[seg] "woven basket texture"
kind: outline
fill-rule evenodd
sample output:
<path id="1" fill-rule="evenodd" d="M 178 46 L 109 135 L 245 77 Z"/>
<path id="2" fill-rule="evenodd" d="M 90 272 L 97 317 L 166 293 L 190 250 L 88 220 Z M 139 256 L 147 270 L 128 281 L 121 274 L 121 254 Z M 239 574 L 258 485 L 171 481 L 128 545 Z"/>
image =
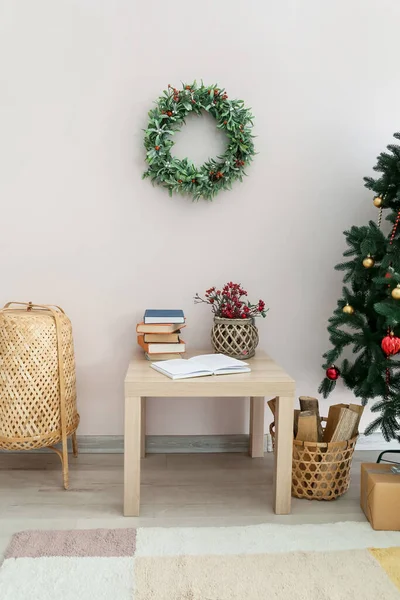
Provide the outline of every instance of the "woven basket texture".
<path id="1" fill-rule="evenodd" d="M 61 414 L 61 391 L 56 323 L 53 313 L 49 310 L 3 309 L 0 313 L 0 449 L 19 450 L 35 449 L 54 445 L 62 439 Z M 59 312 L 57 317 L 62 353 L 62 362 L 65 384 L 65 409 L 66 435 L 70 436 L 76 431 L 79 421 L 76 404 L 76 391 L 75 364 L 71 322 L 64 313 Z"/>
<path id="2" fill-rule="evenodd" d="M 358 435 L 347 441 L 323 443 L 324 442 L 305 442 L 298 440 L 293 440 L 292 487 L 292 496 L 299 498 L 306 498 L 310 500 L 333 500 L 343 495 L 348 490 L 350 483 L 350 472 L 354 451 Z M 275 450 L 275 424 L 271 423 L 270 430 Z M 326 422 L 325 418 L 321 421 Z"/>
<path id="3" fill-rule="evenodd" d="M 252 319 L 226 319 L 219 317 L 214 317 L 214 323 L 211 334 L 212 345 L 216 353 L 221 353 L 234 358 L 241 359 L 250 358 L 255 355 L 255 351 L 259 341 L 258 331 Z"/>

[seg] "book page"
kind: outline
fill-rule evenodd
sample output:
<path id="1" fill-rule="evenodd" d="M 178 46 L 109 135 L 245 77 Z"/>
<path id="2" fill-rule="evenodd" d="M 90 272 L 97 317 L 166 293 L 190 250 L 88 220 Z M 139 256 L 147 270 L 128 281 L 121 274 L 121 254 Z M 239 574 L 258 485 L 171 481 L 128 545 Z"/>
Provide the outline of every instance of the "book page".
<path id="1" fill-rule="evenodd" d="M 208 371 L 207 367 L 199 363 L 193 364 L 190 360 L 180 359 L 171 359 L 173 360 L 161 361 L 157 361 L 153 363 L 162 370 L 171 374 L 172 375 L 185 375 L 193 373 L 194 374 L 198 372 L 204 371 Z"/>
<path id="2" fill-rule="evenodd" d="M 229 357 L 222 354 L 209 354 L 190 358 L 187 362 L 195 365 L 209 370 L 213 372 L 217 371 L 221 369 L 232 369 L 233 372 L 236 369 L 243 368 L 247 366 L 246 362 Z"/>

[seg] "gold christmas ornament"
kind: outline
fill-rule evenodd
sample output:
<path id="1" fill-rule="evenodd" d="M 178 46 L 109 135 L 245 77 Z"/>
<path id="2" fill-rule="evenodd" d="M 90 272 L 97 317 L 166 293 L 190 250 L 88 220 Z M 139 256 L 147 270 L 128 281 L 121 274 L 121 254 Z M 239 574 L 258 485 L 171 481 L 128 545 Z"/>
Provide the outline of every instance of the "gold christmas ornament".
<path id="1" fill-rule="evenodd" d="M 370 268 L 374 266 L 375 262 L 373 258 L 369 255 L 367 257 L 363 259 L 363 266 L 366 268 Z"/>
<path id="2" fill-rule="evenodd" d="M 400 284 L 398 284 L 397 287 L 393 288 L 391 293 L 392 297 L 396 300 L 400 300 Z"/>
<path id="3" fill-rule="evenodd" d="M 376 196 L 373 201 L 373 205 L 374 203 L 375 207 L 380 208 L 382 206 L 383 202 L 383 198 L 379 196 Z"/>
<path id="4" fill-rule="evenodd" d="M 355 311 L 353 307 L 347 303 L 343 308 L 343 313 L 347 314 L 352 315 Z"/>

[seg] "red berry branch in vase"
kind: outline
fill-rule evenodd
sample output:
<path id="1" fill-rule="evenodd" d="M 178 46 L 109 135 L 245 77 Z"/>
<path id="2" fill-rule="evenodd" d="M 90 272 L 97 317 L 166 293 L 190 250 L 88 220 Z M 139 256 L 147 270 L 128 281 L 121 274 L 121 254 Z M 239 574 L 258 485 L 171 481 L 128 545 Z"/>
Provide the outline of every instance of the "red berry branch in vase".
<path id="1" fill-rule="evenodd" d="M 265 302 L 260 299 L 257 304 L 252 304 L 246 299 L 248 292 L 242 288 L 241 284 L 228 282 L 220 290 L 214 286 L 206 290 L 205 294 L 203 299 L 197 292 L 194 298 L 195 303 L 205 303 L 211 305 L 212 312 L 217 317 L 229 319 L 243 319 L 259 317 L 265 317 L 268 310 L 265 306 Z"/>

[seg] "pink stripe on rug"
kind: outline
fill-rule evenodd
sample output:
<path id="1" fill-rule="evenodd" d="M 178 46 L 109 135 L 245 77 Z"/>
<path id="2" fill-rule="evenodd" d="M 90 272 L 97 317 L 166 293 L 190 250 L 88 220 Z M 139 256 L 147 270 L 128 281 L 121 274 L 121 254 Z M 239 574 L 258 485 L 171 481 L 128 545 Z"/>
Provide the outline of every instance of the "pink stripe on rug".
<path id="1" fill-rule="evenodd" d="M 87 530 L 62 530 L 40 531 L 23 531 L 14 535 L 7 550 L 5 558 L 32 557 L 30 558 L 63 556 L 74 557 L 122 557 L 133 556 L 136 548 L 136 529 L 89 529 Z"/>

